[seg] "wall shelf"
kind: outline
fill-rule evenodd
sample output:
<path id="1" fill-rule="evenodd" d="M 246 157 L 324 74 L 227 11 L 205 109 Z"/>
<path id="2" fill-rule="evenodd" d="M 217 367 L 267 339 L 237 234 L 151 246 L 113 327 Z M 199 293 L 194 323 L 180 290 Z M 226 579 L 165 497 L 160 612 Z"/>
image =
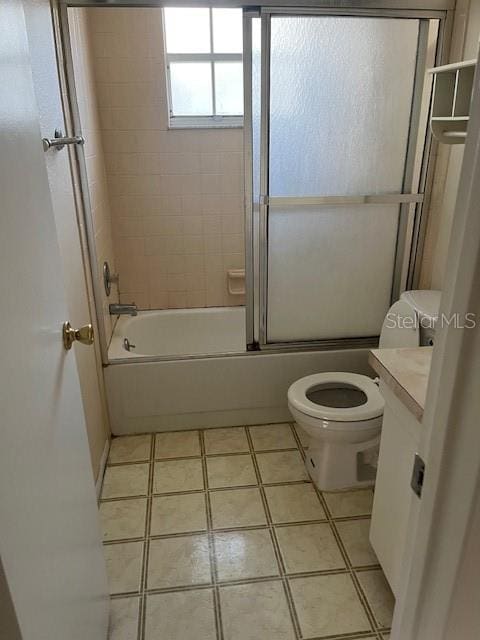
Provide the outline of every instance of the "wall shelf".
<path id="1" fill-rule="evenodd" d="M 465 140 L 469 117 L 469 113 L 476 62 L 476 60 L 470 60 L 441 66 L 430 69 L 429 73 L 434 74 L 433 98 L 432 114 L 430 121 L 431 129 L 434 137 L 444 144 L 462 144 Z"/>

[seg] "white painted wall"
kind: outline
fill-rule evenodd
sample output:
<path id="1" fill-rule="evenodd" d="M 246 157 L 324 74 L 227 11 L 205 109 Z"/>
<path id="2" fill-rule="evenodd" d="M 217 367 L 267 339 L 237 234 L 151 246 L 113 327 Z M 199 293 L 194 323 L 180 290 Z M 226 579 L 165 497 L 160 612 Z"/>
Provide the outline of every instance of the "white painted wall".
<path id="1" fill-rule="evenodd" d="M 444 283 L 447 255 L 450 239 L 457 193 L 463 157 L 464 145 L 446 145 L 440 144 L 438 150 L 424 253 L 420 283 L 419 288 L 443 289 Z M 476 58 L 480 31 L 480 2 L 476 0 L 458 0 L 451 49 L 450 61 L 454 62 L 459 60 Z"/>

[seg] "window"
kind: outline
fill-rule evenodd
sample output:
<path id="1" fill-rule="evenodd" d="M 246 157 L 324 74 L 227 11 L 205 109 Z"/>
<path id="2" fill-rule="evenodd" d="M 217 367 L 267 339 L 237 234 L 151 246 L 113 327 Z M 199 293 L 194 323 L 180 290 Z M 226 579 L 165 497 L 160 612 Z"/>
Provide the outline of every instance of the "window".
<path id="1" fill-rule="evenodd" d="M 241 126 L 243 122 L 242 9 L 206 8 L 164 8 L 166 62 L 169 93 L 169 121 L 171 127 L 218 127 Z"/>

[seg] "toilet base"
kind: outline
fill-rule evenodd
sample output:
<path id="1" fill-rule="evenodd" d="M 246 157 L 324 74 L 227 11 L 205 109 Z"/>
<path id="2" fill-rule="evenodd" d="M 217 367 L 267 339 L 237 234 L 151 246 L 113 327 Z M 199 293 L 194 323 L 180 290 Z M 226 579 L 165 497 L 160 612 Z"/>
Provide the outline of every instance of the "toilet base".
<path id="1" fill-rule="evenodd" d="M 320 441 L 310 438 L 310 446 L 306 452 L 306 458 L 305 462 L 307 470 L 314 484 L 322 491 L 335 491 L 373 486 L 375 482 L 376 470 L 376 462 L 380 441 L 380 435 L 368 441 L 349 445 L 342 443 Z"/>

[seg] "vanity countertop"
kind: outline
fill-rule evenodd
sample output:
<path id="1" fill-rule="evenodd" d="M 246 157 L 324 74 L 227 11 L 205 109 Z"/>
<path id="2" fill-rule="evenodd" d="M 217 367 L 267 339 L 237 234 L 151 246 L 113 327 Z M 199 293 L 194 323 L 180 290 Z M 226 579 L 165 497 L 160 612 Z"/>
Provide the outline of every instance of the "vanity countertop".
<path id="1" fill-rule="evenodd" d="M 414 416 L 421 422 L 423 415 L 433 347 L 417 347 L 415 348 L 400 348 L 374 349 L 370 351 L 369 358 L 370 364 L 382 380 L 394 393 Z"/>

